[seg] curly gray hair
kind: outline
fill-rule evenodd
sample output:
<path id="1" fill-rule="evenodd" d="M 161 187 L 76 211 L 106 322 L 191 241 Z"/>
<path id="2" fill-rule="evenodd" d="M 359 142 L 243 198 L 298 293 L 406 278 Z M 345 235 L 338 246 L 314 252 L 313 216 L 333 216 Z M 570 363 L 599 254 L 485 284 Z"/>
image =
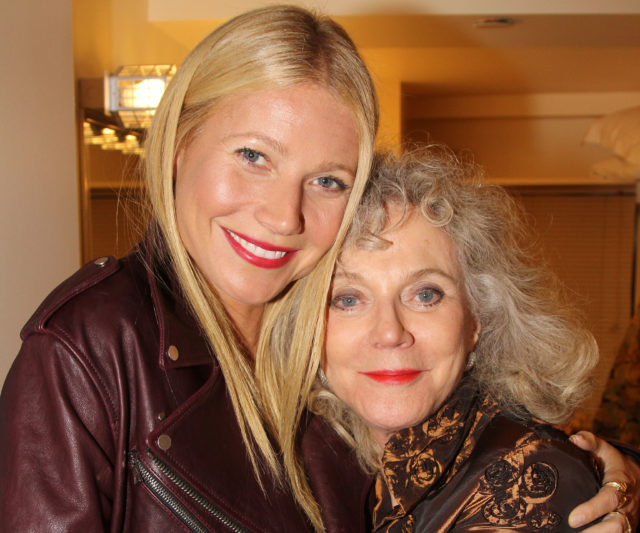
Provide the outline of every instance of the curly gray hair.
<path id="1" fill-rule="evenodd" d="M 482 172 L 474 165 L 462 162 L 443 146 L 433 146 L 404 154 L 398 158 L 388 154 L 378 156 L 371 177 L 343 249 L 352 246 L 367 249 L 387 246 L 384 235 L 389 228 L 388 206 L 403 208 L 404 216 L 395 228 L 414 210 L 419 210 L 427 220 L 447 233 L 454 243 L 462 270 L 470 310 L 482 327 L 474 350 L 476 355 L 472 375 L 481 390 L 488 392 L 500 403 L 503 409 L 519 417 L 535 417 L 550 423 L 565 422 L 589 392 L 592 372 L 598 360 L 598 348 L 592 335 L 585 329 L 575 308 L 570 305 L 560 282 L 545 266 L 532 244 L 534 240 L 525 222 L 524 213 L 503 188 L 483 182 Z M 311 408 L 326 417 L 338 432 L 357 449 L 364 467 L 375 468 L 380 453 L 360 419 L 329 391 L 327 384 L 318 382 Z"/>

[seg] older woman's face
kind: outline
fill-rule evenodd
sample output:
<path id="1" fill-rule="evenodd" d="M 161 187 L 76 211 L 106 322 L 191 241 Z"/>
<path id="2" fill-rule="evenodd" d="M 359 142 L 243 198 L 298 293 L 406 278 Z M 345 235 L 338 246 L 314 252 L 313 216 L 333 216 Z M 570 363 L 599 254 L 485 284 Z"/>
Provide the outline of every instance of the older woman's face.
<path id="1" fill-rule="evenodd" d="M 177 155 L 175 194 L 179 233 L 187 250 L 228 309 L 262 305 L 273 298 L 292 281 L 307 274 L 334 242 L 354 180 L 358 161 L 359 143 L 355 120 L 350 109 L 325 89 L 315 85 L 304 84 L 290 88 L 261 91 L 225 98 L 199 130 L 192 141 Z"/>
<path id="2" fill-rule="evenodd" d="M 381 447 L 397 430 L 419 424 L 438 408 L 457 384 L 463 372 L 467 355 L 476 342 L 477 326 L 467 307 L 460 267 L 452 241 L 442 230 L 433 226 L 418 213 L 413 215 L 399 228 L 383 236 L 394 244 L 385 249 L 368 251 L 350 247 L 343 252 L 340 265 L 336 270 L 331 293 L 327 328 L 325 372 L 333 391 L 368 423 Z"/>

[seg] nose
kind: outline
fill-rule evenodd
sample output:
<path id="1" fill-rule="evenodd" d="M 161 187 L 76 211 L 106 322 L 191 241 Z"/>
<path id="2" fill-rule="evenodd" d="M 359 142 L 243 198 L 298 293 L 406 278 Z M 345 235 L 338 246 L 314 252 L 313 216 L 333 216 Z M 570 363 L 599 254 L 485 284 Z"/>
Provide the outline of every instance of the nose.
<path id="1" fill-rule="evenodd" d="M 275 234 L 284 235 L 294 235 L 302 232 L 304 228 L 304 220 L 302 207 L 303 199 L 303 192 L 299 182 L 297 184 L 287 187 L 272 187 L 270 191 L 264 195 L 255 211 L 255 215 L 258 222 Z"/>
<path id="2" fill-rule="evenodd" d="M 388 303 L 379 306 L 378 311 L 375 315 L 371 331 L 371 341 L 374 346 L 378 348 L 404 348 L 412 346 L 415 339 L 405 323 L 402 315 L 393 304 Z"/>

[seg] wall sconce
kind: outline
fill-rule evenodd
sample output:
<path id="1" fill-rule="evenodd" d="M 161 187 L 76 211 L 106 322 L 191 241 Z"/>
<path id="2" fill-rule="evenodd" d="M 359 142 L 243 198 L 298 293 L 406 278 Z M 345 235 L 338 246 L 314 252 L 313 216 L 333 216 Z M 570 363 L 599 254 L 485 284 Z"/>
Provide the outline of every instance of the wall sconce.
<path id="1" fill-rule="evenodd" d="M 105 100 L 105 111 L 117 117 L 123 128 L 130 129 L 145 129 L 149 127 L 156 108 L 169 81 L 176 71 L 175 65 L 136 65 L 134 66 L 123 66 L 119 68 L 112 74 L 105 76 L 104 96 Z"/>
<path id="2" fill-rule="evenodd" d="M 141 136 L 136 132 L 124 130 L 117 130 L 113 128 L 103 126 L 88 119 L 83 124 L 83 133 L 84 143 L 88 145 L 95 145 L 104 150 L 116 150 L 120 151 L 124 154 L 134 154 L 142 157 L 144 151 L 141 142 Z"/>

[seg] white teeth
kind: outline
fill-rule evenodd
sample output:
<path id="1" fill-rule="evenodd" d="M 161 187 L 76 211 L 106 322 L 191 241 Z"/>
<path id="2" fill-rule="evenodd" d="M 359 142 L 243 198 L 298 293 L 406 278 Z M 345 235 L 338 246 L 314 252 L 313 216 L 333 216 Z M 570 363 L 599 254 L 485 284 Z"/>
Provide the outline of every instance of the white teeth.
<path id="1" fill-rule="evenodd" d="M 231 237 L 245 249 L 254 255 L 258 257 L 269 259 L 279 259 L 285 256 L 287 252 L 281 251 L 276 251 L 266 250 L 251 243 L 239 237 L 239 236 L 228 230 L 227 231 L 231 236 Z"/>

